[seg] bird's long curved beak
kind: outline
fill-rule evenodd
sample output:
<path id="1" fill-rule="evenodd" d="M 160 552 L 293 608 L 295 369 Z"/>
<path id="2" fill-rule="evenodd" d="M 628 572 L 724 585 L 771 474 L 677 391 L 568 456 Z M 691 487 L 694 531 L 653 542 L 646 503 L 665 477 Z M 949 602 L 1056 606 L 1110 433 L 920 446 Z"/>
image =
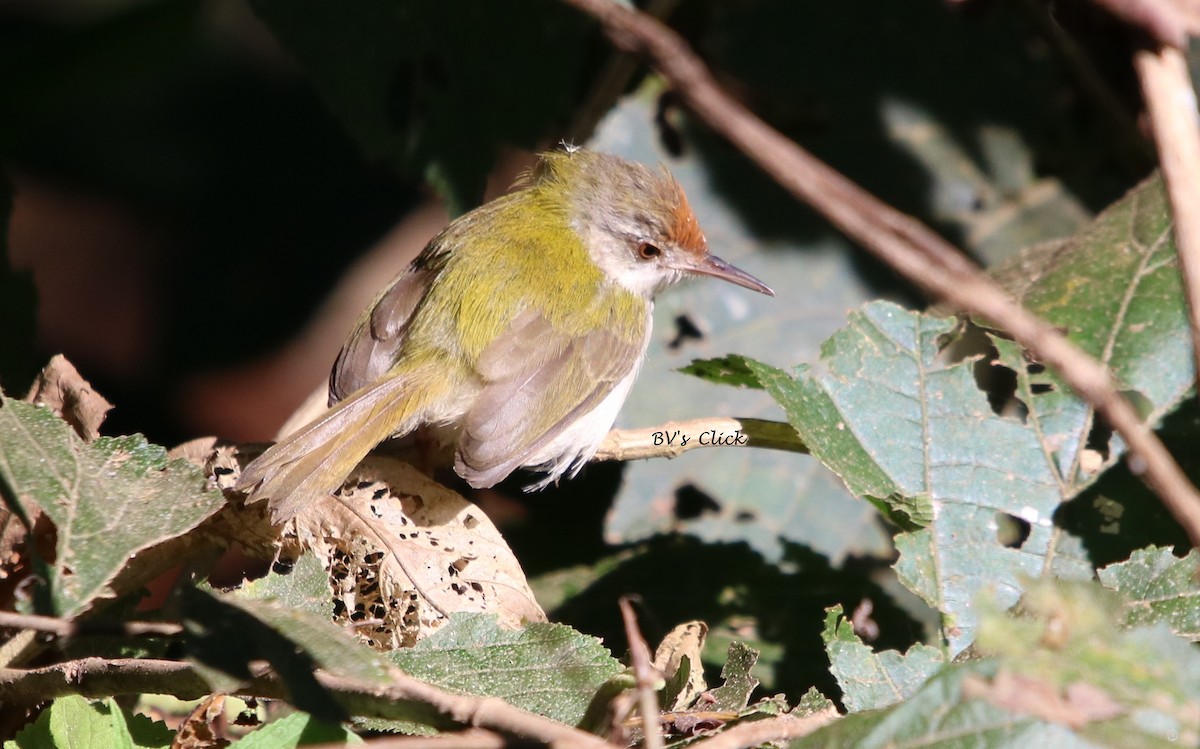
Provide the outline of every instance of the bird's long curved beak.
<path id="1" fill-rule="evenodd" d="M 687 272 L 712 276 L 770 296 L 775 296 L 775 292 L 769 287 L 757 278 L 713 255 L 706 255 L 704 258 L 694 263 L 690 263 L 683 269 Z"/>

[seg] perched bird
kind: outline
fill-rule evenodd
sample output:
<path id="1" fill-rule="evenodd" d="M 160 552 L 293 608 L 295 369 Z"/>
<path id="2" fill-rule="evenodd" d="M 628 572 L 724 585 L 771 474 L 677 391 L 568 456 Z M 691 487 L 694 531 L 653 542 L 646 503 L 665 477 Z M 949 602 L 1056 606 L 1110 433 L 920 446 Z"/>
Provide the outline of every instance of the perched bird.
<path id="1" fill-rule="evenodd" d="M 773 296 L 771 288 L 709 253 L 706 240 L 679 184 L 663 169 L 656 170 L 610 155 L 570 147 L 544 154 L 512 192 L 471 211 L 449 224 L 374 302 L 355 327 L 337 359 L 330 378 L 330 410 L 262 454 L 245 468 L 236 486 L 256 500 L 267 497 L 276 523 L 292 518 L 313 498 L 334 491 L 377 444 L 424 428 L 438 443 L 454 447 L 456 472 L 475 488 L 493 486 L 521 466 L 548 473 L 533 489 L 574 474 L 595 454 L 628 394 L 649 343 L 654 295 L 687 275 L 706 274 Z"/>

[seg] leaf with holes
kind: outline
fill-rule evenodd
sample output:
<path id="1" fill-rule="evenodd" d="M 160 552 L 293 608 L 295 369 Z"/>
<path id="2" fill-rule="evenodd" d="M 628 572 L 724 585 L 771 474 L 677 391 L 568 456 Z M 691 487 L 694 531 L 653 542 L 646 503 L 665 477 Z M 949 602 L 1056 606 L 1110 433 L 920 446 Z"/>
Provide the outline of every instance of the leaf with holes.
<path id="1" fill-rule="evenodd" d="M 55 558 L 50 565 L 44 600 L 36 598 L 49 614 L 72 617 L 88 609 L 99 599 L 115 595 L 109 584 L 121 573 L 124 590 L 132 589 L 178 562 L 178 556 L 160 555 L 163 548 L 176 542 L 185 543 L 184 536 L 226 503 L 221 493 L 209 488 L 200 470 L 182 460 L 168 460 L 165 449 L 148 443 L 139 435 L 83 442 L 67 423 L 47 409 L 0 396 L 0 488 L 7 504 L 17 503 L 20 516 L 36 506 L 53 522 L 57 531 Z"/>
<path id="2" fill-rule="evenodd" d="M 1193 384 L 1194 370 L 1187 317 L 1165 191 L 1159 176 L 1148 179 L 1100 215 L 1088 228 L 1066 242 L 1032 248 L 994 271 L 997 278 L 1027 307 L 1066 333 L 1075 344 L 1108 366 L 1118 384 L 1153 425 L 1179 406 Z M 1065 498 L 1075 497 L 1117 461 L 1125 449 L 1123 441 L 1096 420 L 1094 410 L 1071 392 L 1056 373 L 1031 360 L 1019 346 L 993 333 L 999 363 L 1016 374 L 1013 398 L 1028 425 L 1037 431 Z M 1091 575 L 1096 550 L 1111 545 L 1112 537 L 1094 529 L 1112 521 L 1100 522 L 1104 507 L 1075 507 L 1071 516 L 1072 533 L 1059 534 L 1054 553 L 1054 573 L 1067 576 Z M 1134 501 L 1122 495 L 1117 502 Z"/>
<path id="3" fill-rule="evenodd" d="M 335 613 L 329 575 L 323 564 L 312 554 L 303 554 L 291 568 L 280 568 L 278 562 L 266 576 L 247 582 L 229 594 L 235 597 L 255 601 L 275 600 L 291 608 L 299 609 L 331 619 Z"/>
<path id="4" fill-rule="evenodd" d="M 326 564 L 332 586 L 335 619 L 358 624 L 354 631 L 381 650 L 410 646 L 445 624 L 453 612 L 494 613 L 505 626 L 516 627 L 546 619 L 529 588 L 520 565 L 492 522 L 473 504 L 404 463 L 385 456 L 373 456 L 358 467 L 338 493 L 310 504 L 296 520 L 298 540 Z"/>
<path id="5" fill-rule="evenodd" d="M 893 651 L 875 652 L 859 638 L 850 622 L 844 617 L 841 605 L 826 610 L 826 620 L 822 636 L 831 665 L 831 670 L 843 692 L 843 702 L 849 712 L 858 712 L 885 707 L 907 699 L 921 687 L 924 682 L 945 664 L 944 654 L 938 649 L 918 644 L 913 646 L 904 654 Z"/>
<path id="6" fill-rule="evenodd" d="M 953 654 L 970 644 L 977 617 L 971 602 L 981 590 L 990 589 L 1010 605 L 1019 597 L 1023 576 L 1039 573 L 1052 540 L 1051 516 L 1062 499 L 1035 431 L 1018 420 L 996 415 L 973 377 L 975 357 L 953 362 L 942 351 L 957 329 L 956 322 L 908 312 L 888 303 L 872 303 L 849 315 L 849 325 L 825 342 L 818 364 L 797 366 L 794 375 L 750 359 L 746 363 L 769 393 L 780 403 L 811 453 L 840 475 L 854 495 L 867 498 L 904 524 L 929 526 L 897 535 L 901 557 L 896 566 L 902 581 L 942 614 L 944 635 Z M 1030 534 L 1018 548 L 1009 548 L 997 534 L 999 521 L 1018 518 L 1030 524 Z"/>
<path id="7" fill-rule="evenodd" d="M 1200 641 L 1200 587 L 1197 583 L 1197 576 L 1200 572 L 1200 553 L 1193 549 L 1183 558 L 1176 557 L 1169 548 L 1150 548 L 1136 551 L 1128 561 L 1107 566 L 1098 572 L 1101 583 L 1121 593 L 1126 600 L 1129 624 L 1134 625 L 1164 622 L 1178 635 L 1193 641 Z"/>
<path id="8" fill-rule="evenodd" d="M 1160 176 L 1150 178 L 1100 215 L 1087 229 L 1066 242 L 1031 248 L 994 270 L 994 275 L 1030 310 L 1066 333 L 1073 343 L 1108 366 L 1119 385 L 1153 423 L 1178 406 L 1195 381 L 1188 324 L 1168 205 Z M 1072 393 L 1057 374 L 1028 359 L 1020 348 L 1001 336 L 993 335 L 1001 363 L 1017 373 L 1017 397 L 1027 410 L 1027 422 L 1038 431 L 1067 490 L 1072 497 L 1118 458 L 1125 447 L 1118 437 L 1110 437 L 1096 425 L 1094 410 Z"/>

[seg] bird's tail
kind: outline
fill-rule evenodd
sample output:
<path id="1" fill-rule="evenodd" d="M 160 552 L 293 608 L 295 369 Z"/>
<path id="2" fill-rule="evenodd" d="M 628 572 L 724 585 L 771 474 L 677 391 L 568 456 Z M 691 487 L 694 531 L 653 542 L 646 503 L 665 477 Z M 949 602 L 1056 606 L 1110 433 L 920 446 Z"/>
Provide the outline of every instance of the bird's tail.
<path id="1" fill-rule="evenodd" d="M 407 384 L 407 377 L 392 375 L 360 390 L 271 448 L 247 465 L 235 486 L 236 491 L 248 492 L 250 502 L 268 499 L 273 522 L 280 523 L 291 519 L 314 498 L 335 491 L 363 458 L 379 443 L 398 433 L 406 433 L 416 427 L 422 409 Z"/>

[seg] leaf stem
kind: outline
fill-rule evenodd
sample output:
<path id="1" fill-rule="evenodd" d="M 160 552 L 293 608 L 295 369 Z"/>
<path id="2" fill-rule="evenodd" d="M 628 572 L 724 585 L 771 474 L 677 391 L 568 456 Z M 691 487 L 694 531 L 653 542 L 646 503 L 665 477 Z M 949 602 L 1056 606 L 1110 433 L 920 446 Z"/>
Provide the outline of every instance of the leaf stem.
<path id="1" fill-rule="evenodd" d="M 599 461 L 625 461 L 655 458 L 674 458 L 694 449 L 704 447 L 758 447 L 807 454 L 808 450 L 793 427 L 785 422 L 736 417 L 706 417 L 692 420 L 667 422 L 655 427 L 632 429 L 614 429 L 609 432 L 593 459 Z"/>

